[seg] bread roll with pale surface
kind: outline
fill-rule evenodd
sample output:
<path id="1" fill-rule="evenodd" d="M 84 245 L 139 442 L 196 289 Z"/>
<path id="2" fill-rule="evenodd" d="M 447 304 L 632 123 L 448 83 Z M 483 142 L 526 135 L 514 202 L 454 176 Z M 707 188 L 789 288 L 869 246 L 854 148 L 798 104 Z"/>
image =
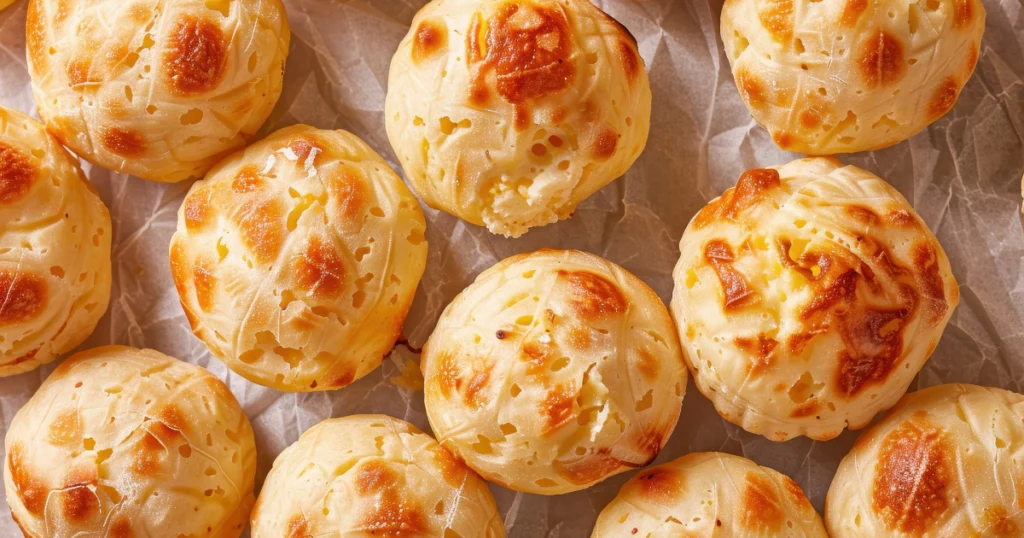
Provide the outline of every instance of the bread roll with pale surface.
<path id="1" fill-rule="evenodd" d="M 853 449 L 841 462 L 826 498 L 826 522 L 831 538 L 864 538 L 882 536 L 897 538 L 938 538 L 943 537 L 996 538 L 1024 536 L 1024 396 L 1001 389 L 949 383 L 909 394 L 881 421 L 862 434 Z"/>
<path id="2" fill-rule="evenodd" d="M 440 443 L 454 452 L 486 479 L 518 491 L 548 495 L 580 490 L 620 472 L 649 464 L 666 444 L 679 416 L 687 375 L 671 319 L 659 297 L 648 286 L 622 268 L 595 255 L 574 251 L 543 250 L 511 257 L 486 270 L 447 307 L 424 348 L 421 365 L 425 380 L 425 406 L 432 428 Z"/>
<path id="3" fill-rule="evenodd" d="M 19 112 L 0 106 L 0 376 L 8 376 L 32 370 L 75 348 L 91 334 L 108 307 L 111 285 L 111 222 L 108 210 L 82 172 L 77 162 L 41 124 Z"/>
<path id="4" fill-rule="evenodd" d="M 757 122 L 764 126 L 783 150 L 814 155 L 824 155 L 880 149 L 908 139 L 950 111 L 977 64 L 986 15 L 981 0 L 725 0 L 721 20 L 721 35 L 739 93 Z"/>
<path id="5" fill-rule="evenodd" d="M 499 234 L 516 237 L 532 228 L 570 217 L 578 203 L 626 172 L 642 151 L 648 136 L 651 108 L 651 87 L 634 38 L 623 26 L 586 0 L 434 0 L 421 9 L 392 61 L 384 116 L 389 138 L 410 183 L 427 204 Z"/>
<path id="6" fill-rule="evenodd" d="M 680 242 L 680 258 L 673 274 L 675 284 L 672 305 L 687 361 L 700 391 L 712 400 L 721 416 L 749 431 L 780 442 L 802 434 L 817 440 L 831 439 L 847 428 L 863 428 L 877 413 L 895 404 L 934 350 L 960 295 L 942 246 L 905 199 L 882 179 L 855 166 L 843 166 L 834 159 L 810 158 L 771 168 L 746 171 L 735 186 L 700 211 L 689 225 Z"/>
<path id="7" fill-rule="evenodd" d="M 64 361 L 15 416 L 7 432 L 4 483 L 11 514 L 27 538 L 68 538 L 86 536 L 151 538 L 189 536 L 238 538 L 252 506 L 256 456 L 253 432 L 236 399 L 221 381 L 205 370 L 154 351 L 109 345 L 80 353 Z"/>
<path id="8" fill-rule="evenodd" d="M 53 134 L 80 156 L 97 165 L 153 181 L 174 182 L 201 176 L 226 154 L 244 145 L 267 119 L 281 92 L 290 31 L 281 0 L 29 0 L 27 30 L 28 65 L 39 114 Z"/>
<path id="9" fill-rule="evenodd" d="M 376 368 L 395 344 L 426 264 L 425 220 L 418 202 L 381 157 L 355 135 L 342 131 L 327 131 L 299 125 L 281 130 L 221 162 L 205 179 L 194 184 L 179 211 L 177 231 L 172 238 L 170 252 L 172 274 L 186 315 L 195 334 L 234 371 L 256 383 L 288 391 L 328 390 L 344 387 Z"/>
<path id="10" fill-rule="evenodd" d="M 252 514 L 252 538 L 324 536 L 341 536 L 505 538 L 505 531 L 493 497 L 485 482 L 432 438 L 406 422 L 383 415 L 356 415 L 343 418 L 328 419 L 311 428 L 276 458 Z"/>
<path id="11" fill-rule="evenodd" d="M 618 495 L 601 511 L 591 538 L 621 538 L 633 536 L 641 538 L 707 537 L 726 538 L 828 538 L 822 521 L 798 484 L 785 475 L 741 457 L 723 453 L 691 453 L 666 464 L 639 472 L 623 486 Z"/>

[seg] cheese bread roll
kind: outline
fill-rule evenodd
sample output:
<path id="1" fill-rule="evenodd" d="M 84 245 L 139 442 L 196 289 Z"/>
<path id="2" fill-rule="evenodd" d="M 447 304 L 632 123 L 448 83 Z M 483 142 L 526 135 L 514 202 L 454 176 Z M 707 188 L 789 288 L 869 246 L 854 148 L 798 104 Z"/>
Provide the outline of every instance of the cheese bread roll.
<path id="1" fill-rule="evenodd" d="M 579 202 L 626 172 L 645 147 L 650 126 L 651 88 L 635 39 L 623 26 L 586 0 L 433 0 L 418 13 L 392 61 L 385 110 L 387 133 L 410 183 L 427 204 L 499 234 L 516 237 L 535 227 L 569 217 Z"/>
<path id="2" fill-rule="evenodd" d="M 39 114 L 49 130 L 76 153 L 94 164 L 153 181 L 174 182 L 201 176 L 222 157 L 245 144 L 267 119 L 281 92 L 290 31 L 281 0 L 29 0 L 27 34 L 28 65 Z"/>
<path id="3" fill-rule="evenodd" d="M 675 269 L 672 307 L 688 363 L 700 391 L 712 400 L 721 416 L 751 432 L 780 442 L 801 434 L 819 440 L 832 439 L 847 427 L 860 428 L 899 399 L 933 351 L 959 298 L 958 288 L 941 245 L 903 197 L 882 179 L 854 166 L 843 166 L 833 159 L 810 158 L 771 168 L 750 170 L 742 175 L 737 185 L 699 211 L 680 240 L 680 259 Z"/>
<path id="4" fill-rule="evenodd" d="M 826 523 L 831 538 L 889 537 L 898 538 L 982 537 L 993 538 L 1024 536 L 1024 396 L 1001 389 L 949 383 L 909 394 L 880 422 L 865 432 L 848 455 L 841 462 L 826 498 Z"/>
<path id="5" fill-rule="evenodd" d="M 417 201 L 383 159 L 355 135 L 342 131 L 327 131 L 299 125 L 283 129 L 225 160 L 192 187 L 179 212 L 178 227 L 170 246 L 171 268 L 184 311 L 196 335 L 234 371 L 256 383 L 288 391 L 328 390 L 343 387 L 378 367 L 397 340 L 426 263 L 425 219 Z"/>
<path id="6" fill-rule="evenodd" d="M 648 286 L 622 268 L 597 256 L 577 251 L 542 250 L 509 258 L 484 272 L 446 308 L 424 350 L 421 365 L 425 380 L 425 404 L 429 420 L 440 443 L 455 452 L 484 478 L 518 491 L 550 495 L 583 489 L 614 474 L 649 464 L 666 444 L 678 418 L 687 378 L 678 341 L 665 305 Z"/>
<path id="7" fill-rule="evenodd" d="M 253 538 L 324 536 L 343 536 L 505 538 L 505 530 L 492 494 L 484 481 L 432 438 L 406 422 L 383 415 L 358 415 L 325 420 L 307 431 L 297 441 L 278 456 L 261 492 L 251 517 Z"/>
<path id="8" fill-rule="evenodd" d="M 108 210 L 80 169 L 77 160 L 36 121 L 14 110 L 0 107 L 0 376 L 19 374 L 36 368 L 75 348 L 91 334 L 108 307 L 111 285 L 111 220 Z"/>
<path id="9" fill-rule="evenodd" d="M 620 538 L 634 536 L 646 538 L 705 537 L 724 538 L 828 538 L 822 521 L 796 482 L 772 469 L 760 466 L 745 458 L 723 453 L 692 453 L 666 464 L 640 472 L 622 487 L 617 497 L 601 511 L 591 538 Z"/>
<path id="10" fill-rule="evenodd" d="M 6 434 L 4 480 L 6 496 L 13 517 L 27 538 L 204 536 L 214 538 L 237 538 L 242 532 L 252 505 L 256 458 L 253 429 L 227 386 L 205 370 L 154 351 L 109 345 L 80 353 L 62 362 L 15 417 Z"/>
<path id="11" fill-rule="evenodd" d="M 721 20 L 721 34 L 739 93 L 758 123 L 764 126 L 781 149 L 815 156 L 880 149 L 908 139 L 948 112 L 953 106 L 977 64 L 986 14 L 981 0 L 826 0 L 725 0 Z"/>

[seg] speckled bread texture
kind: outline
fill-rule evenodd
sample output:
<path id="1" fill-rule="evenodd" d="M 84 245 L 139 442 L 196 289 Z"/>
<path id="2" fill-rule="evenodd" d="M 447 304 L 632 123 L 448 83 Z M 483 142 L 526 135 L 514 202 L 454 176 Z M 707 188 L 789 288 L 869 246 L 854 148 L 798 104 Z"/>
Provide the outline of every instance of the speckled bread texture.
<path id="1" fill-rule="evenodd" d="M 14 375 L 34 369 L 79 345 L 90 335 L 107 309 L 111 286 L 111 220 L 107 209 L 78 166 L 78 162 L 38 122 L 16 111 L 0 107 L 0 298 L 0 376 Z"/>
<path id="2" fill-rule="evenodd" d="M 851 538 L 885 536 L 896 538 L 1008 538 L 1024 536 L 1024 396 L 1001 389 L 949 383 L 909 394 L 880 422 L 864 433 L 851 451 L 841 462 L 826 498 L 826 524 L 832 538 Z"/>
<path id="3" fill-rule="evenodd" d="M 357 415 L 326 420 L 305 432 L 298 441 L 279 455 L 264 485 L 252 515 L 252 538 L 324 536 L 343 536 L 505 538 L 505 531 L 492 494 L 483 480 L 431 437 L 406 422 L 383 415 Z"/>
<path id="4" fill-rule="evenodd" d="M 378 367 L 397 340 L 426 263 L 425 219 L 416 199 L 380 156 L 356 136 L 343 131 L 327 131 L 299 125 L 283 129 L 225 160 L 192 187 L 179 212 L 178 227 L 170 246 L 171 269 L 184 310 L 195 334 L 233 370 L 256 383 L 288 391 L 328 390 L 343 387 Z"/>
<path id="5" fill-rule="evenodd" d="M 173 182 L 201 176 L 224 155 L 244 145 L 268 117 L 281 92 L 290 34 L 281 0 L 29 0 L 27 34 L 28 63 L 38 112 L 50 131 L 76 153 L 94 164 L 154 181 Z"/>
<path id="6" fill-rule="evenodd" d="M 949 112 L 976 66 L 986 13 L 980 0 L 726 0 L 721 17 L 721 34 L 739 92 L 757 122 L 764 126 L 778 145 L 785 150 L 814 155 L 824 155 L 880 149 L 906 140 Z"/>
<path id="7" fill-rule="evenodd" d="M 385 110 L 387 133 L 412 186 L 427 204 L 502 235 L 516 237 L 533 228 L 567 218 L 581 201 L 626 172 L 645 147 L 650 124 L 651 96 L 649 81 L 634 38 L 623 26 L 586 0 L 436 0 L 426 5 L 414 18 L 411 29 L 392 60 Z"/>
<path id="8" fill-rule="evenodd" d="M 725 538 L 828 538 L 821 520 L 799 486 L 790 478 L 772 469 L 760 466 L 745 458 L 723 453 L 692 453 L 666 464 L 639 472 L 623 486 L 618 495 L 602 511 L 593 531 L 592 538 L 621 538 L 634 536 L 640 538 L 710 537 Z"/>
<path id="9" fill-rule="evenodd" d="M 744 172 L 737 185 L 706 206 L 690 223 L 680 243 L 681 256 L 673 275 L 675 284 L 672 305 L 687 361 L 700 391 L 712 400 L 721 416 L 747 430 L 780 442 L 802 434 L 817 440 L 831 439 L 847 428 L 862 428 L 879 412 L 896 403 L 933 351 L 960 296 L 943 248 L 904 198 L 883 180 L 855 166 L 843 166 L 835 159 L 811 158 L 768 169 Z"/>
<path id="10" fill-rule="evenodd" d="M 678 418 L 687 378 L 676 334 L 664 304 L 648 286 L 622 268 L 597 256 L 577 251 L 544 250 L 508 258 L 483 273 L 446 308 L 424 350 L 421 365 L 425 379 L 425 406 L 437 439 L 488 480 L 518 491 L 548 495 L 580 490 L 620 472 L 649 464 L 666 444 Z"/>
<path id="11" fill-rule="evenodd" d="M 61 364 L 16 415 L 7 433 L 4 478 L 6 497 L 14 518 L 27 538 L 103 537 L 174 538 L 184 536 L 238 538 L 252 506 L 256 456 L 253 432 L 237 401 L 222 382 L 205 370 L 151 350 L 109 346 L 78 353 Z"/>

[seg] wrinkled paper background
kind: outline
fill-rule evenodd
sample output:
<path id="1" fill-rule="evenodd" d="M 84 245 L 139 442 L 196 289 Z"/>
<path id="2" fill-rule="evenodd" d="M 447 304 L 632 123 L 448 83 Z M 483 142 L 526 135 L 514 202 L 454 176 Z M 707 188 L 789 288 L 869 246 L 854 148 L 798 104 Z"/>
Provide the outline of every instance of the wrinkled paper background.
<path id="1" fill-rule="evenodd" d="M 597 0 L 600 5 L 635 33 L 650 72 L 655 106 L 649 143 L 641 158 L 626 175 L 583 203 L 572 219 L 534 231 L 517 240 L 507 240 L 428 208 L 429 262 L 405 329 L 412 348 L 422 346 L 445 305 L 483 269 L 508 256 L 545 247 L 574 248 L 597 253 L 631 270 L 669 301 L 678 240 L 691 217 L 709 200 L 731 186 L 745 169 L 783 163 L 795 157 L 779 150 L 751 118 L 737 94 L 718 34 L 721 0 Z M 988 21 L 978 68 L 952 111 L 926 131 L 891 149 L 840 158 L 876 173 L 896 186 L 912 203 L 943 243 L 961 287 L 962 298 L 936 352 L 911 389 L 947 382 L 969 382 L 1024 391 L 1024 230 L 1020 211 L 1024 150 L 1024 11 L 1021 0 L 984 0 Z M 109 311 L 83 348 L 110 343 L 152 348 L 205 367 L 226 380 L 254 424 L 259 452 L 258 486 L 279 453 L 309 427 L 326 418 L 359 413 L 387 413 L 428 429 L 421 393 L 394 379 L 415 366 L 416 354 L 401 346 L 374 372 L 348 388 L 328 393 L 288 394 L 255 385 L 228 371 L 190 332 L 171 281 L 167 252 L 178 209 L 189 184 L 160 185 L 85 165 L 85 169 L 112 212 L 114 285 Z M 353 131 L 394 164 L 382 121 L 389 61 L 423 0 L 285 0 L 293 34 L 284 92 L 263 133 L 298 122 Z M 780 444 L 746 433 L 721 419 L 690 382 L 679 425 L 658 463 L 695 451 L 718 450 L 743 455 L 797 479 L 820 511 L 836 465 L 858 436 L 854 431 L 826 443 L 800 439 Z M 582 492 L 556 497 L 520 494 L 492 486 L 511 537 L 588 537 L 598 513 L 631 474 L 626 473 Z M 0 13 L 0 104 L 36 115 L 26 68 L 24 38 L 25 0 Z M 54 365 L 0 381 L 0 429 L 4 431 L 16 412 L 52 370 Z M 6 509 L 1 509 L 0 536 L 19 535 Z"/>

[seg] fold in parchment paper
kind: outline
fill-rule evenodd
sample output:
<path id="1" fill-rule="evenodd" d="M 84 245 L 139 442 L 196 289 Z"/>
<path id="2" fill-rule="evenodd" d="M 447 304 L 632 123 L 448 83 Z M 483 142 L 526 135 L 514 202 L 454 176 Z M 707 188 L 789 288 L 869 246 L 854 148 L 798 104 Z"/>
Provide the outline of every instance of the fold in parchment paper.
<path id="1" fill-rule="evenodd" d="M 428 429 L 413 351 L 427 339 L 443 307 L 483 269 L 512 254 L 548 247 L 581 249 L 602 255 L 634 272 L 668 301 L 678 241 L 688 221 L 706 202 L 734 184 L 743 170 L 786 162 L 795 156 L 779 150 L 752 120 L 736 91 L 717 31 L 722 0 L 598 0 L 598 4 L 633 31 L 651 74 L 655 110 L 647 149 L 628 174 L 583 203 L 571 220 L 537 229 L 516 240 L 507 240 L 428 208 L 429 263 L 404 331 L 410 346 L 399 346 L 381 368 L 343 391 L 290 395 L 255 385 L 226 370 L 189 331 L 170 277 L 167 251 L 178 208 L 189 185 L 154 184 L 86 165 L 85 169 L 112 212 L 114 281 L 110 310 L 83 348 L 110 343 L 152 348 L 206 367 L 226 381 L 254 423 L 259 453 L 259 486 L 277 454 L 308 428 L 326 417 L 383 412 Z M 1020 0 L 985 0 L 987 26 L 978 67 L 953 110 L 923 133 L 889 150 L 839 157 L 884 177 L 906 196 L 943 243 L 961 287 L 961 300 L 935 354 L 910 389 L 948 382 L 968 382 L 1024 391 L 1024 230 L 1020 211 L 1024 150 L 1024 11 Z M 284 93 L 262 134 L 297 122 L 352 131 L 395 164 L 384 130 L 382 114 L 390 59 L 423 0 L 285 0 L 294 35 Z M 668 461 L 691 451 L 720 450 L 746 456 L 795 478 L 819 510 L 835 469 L 858 435 L 853 431 L 827 443 L 801 439 L 779 444 L 744 432 L 722 420 L 690 382 L 677 429 L 657 462 Z M 580 493 L 543 498 L 492 487 L 511 537 L 588 537 L 597 515 L 631 473 L 626 473 Z M 26 67 L 24 39 L 25 0 L 0 13 L 0 104 L 35 114 Z M 0 427 L 5 431 L 15 413 L 53 369 L 53 365 L 0 382 Z M 0 517 L 0 536 L 17 536 L 18 530 L 5 509 Z"/>

